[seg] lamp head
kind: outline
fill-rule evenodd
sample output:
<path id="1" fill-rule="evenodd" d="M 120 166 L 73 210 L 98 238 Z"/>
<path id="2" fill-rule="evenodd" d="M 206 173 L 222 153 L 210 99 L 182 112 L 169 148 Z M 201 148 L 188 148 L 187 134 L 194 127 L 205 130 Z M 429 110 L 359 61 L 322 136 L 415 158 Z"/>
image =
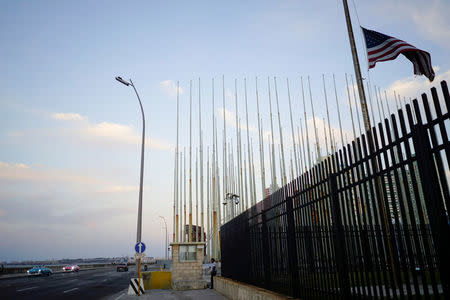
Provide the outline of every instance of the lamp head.
<path id="1" fill-rule="evenodd" d="M 120 77 L 118 76 L 114 78 L 119 82 L 120 82 L 125 85 L 128 86 L 131 84 Z"/>

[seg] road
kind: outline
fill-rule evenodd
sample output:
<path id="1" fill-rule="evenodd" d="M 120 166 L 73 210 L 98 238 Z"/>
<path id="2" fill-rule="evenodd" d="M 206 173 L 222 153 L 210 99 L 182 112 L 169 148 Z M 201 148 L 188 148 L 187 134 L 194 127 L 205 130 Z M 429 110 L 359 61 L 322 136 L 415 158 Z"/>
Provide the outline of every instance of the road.
<path id="1" fill-rule="evenodd" d="M 128 272 L 116 272 L 115 267 L 102 268 L 91 270 L 81 271 L 77 273 L 56 273 L 49 276 L 34 276 L 32 277 L 4 279 L 0 280 L 0 299 L 7 299 L 81 299 L 85 300 L 90 299 L 99 299 L 114 294 L 127 288 L 131 277 L 137 277 L 135 267 L 130 266 Z"/>

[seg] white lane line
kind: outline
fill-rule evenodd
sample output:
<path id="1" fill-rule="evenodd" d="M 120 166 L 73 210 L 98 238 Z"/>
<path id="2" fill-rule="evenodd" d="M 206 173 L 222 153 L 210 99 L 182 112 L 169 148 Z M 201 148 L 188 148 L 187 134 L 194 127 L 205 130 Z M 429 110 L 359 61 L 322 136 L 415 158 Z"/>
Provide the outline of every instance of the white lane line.
<path id="1" fill-rule="evenodd" d="M 31 287 L 17 290 L 15 291 L 20 292 L 22 291 L 34 289 L 40 287 L 38 286 L 33 286 L 35 287 Z"/>
<path id="2" fill-rule="evenodd" d="M 117 300 L 126 294 L 122 294 L 116 298 L 114 299 Z"/>
<path id="3" fill-rule="evenodd" d="M 75 288 L 68 290 L 62 292 L 65 293 L 66 293 L 79 289 L 78 287 L 76 288 Z"/>

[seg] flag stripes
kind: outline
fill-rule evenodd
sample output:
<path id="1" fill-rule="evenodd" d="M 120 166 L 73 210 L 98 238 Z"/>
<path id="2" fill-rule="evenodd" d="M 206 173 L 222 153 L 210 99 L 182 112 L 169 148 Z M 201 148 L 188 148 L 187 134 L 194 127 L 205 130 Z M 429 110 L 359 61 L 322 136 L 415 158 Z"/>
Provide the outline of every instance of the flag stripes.
<path id="1" fill-rule="evenodd" d="M 412 62 L 414 69 L 414 74 L 419 75 L 424 75 L 431 81 L 433 80 L 435 75 L 431 63 L 431 58 L 429 53 L 419 49 L 399 39 L 385 35 L 381 33 L 361 27 L 363 31 L 367 48 L 369 69 L 374 68 L 377 62 L 392 60 L 397 58 L 399 54 L 403 54 L 406 58 Z"/>

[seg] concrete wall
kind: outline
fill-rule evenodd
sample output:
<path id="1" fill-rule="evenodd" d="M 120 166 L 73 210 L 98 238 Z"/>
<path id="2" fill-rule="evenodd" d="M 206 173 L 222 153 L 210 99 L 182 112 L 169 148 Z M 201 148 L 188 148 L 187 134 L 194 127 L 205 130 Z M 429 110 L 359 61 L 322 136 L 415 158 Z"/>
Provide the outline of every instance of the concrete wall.
<path id="1" fill-rule="evenodd" d="M 294 299 L 294 298 L 263 289 L 255 286 L 232 280 L 224 277 L 216 276 L 214 279 L 214 290 L 215 290 L 226 297 L 233 300 L 275 300 L 290 299 Z"/>

